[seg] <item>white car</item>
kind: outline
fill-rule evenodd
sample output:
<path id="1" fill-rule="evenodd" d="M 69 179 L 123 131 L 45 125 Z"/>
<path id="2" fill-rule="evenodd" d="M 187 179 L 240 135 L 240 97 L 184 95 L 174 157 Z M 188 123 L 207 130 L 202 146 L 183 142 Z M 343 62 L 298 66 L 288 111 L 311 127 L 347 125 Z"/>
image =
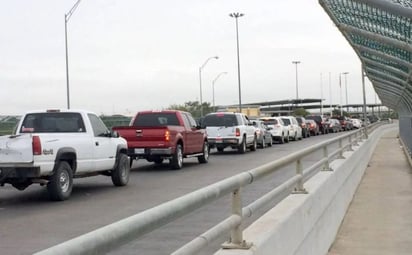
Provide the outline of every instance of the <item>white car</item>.
<path id="1" fill-rule="evenodd" d="M 362 127 L 362 121 L 359 119 L 354 118 L 350 119 L 353 125 L 353 127 L 358 129 Z"/>
<path id="2" fill-rule="evenodd" d="M 287 126 L 284 123 L 281 117 L 262 117 L 258 119 L 262 121 L 263 121 L 266 126 L 268 127 L 274 141 L 277 141 L 282 144 L 284 143 L 288 143 L 289 141 L 289 130 Z"/>
<path id="3" fill-rule="evenodd" d="M 283 116 L 281 117 L 286 126 L 288 126 L 289 132 L 289 139 L 291 139 L 295 141 L 303 139 L 302 138 L 302 129 L 299 125 L 295 117 L 293 116 Z"/>

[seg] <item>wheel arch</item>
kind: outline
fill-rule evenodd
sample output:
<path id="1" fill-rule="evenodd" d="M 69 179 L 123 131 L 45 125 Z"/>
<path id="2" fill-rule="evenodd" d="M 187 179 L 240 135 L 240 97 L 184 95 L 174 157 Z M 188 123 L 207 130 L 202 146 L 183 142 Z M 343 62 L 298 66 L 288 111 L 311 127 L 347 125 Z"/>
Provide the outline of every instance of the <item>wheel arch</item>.
<path id="1" fill-rule="evenodd" d="M 76 151 L 74 148 L 70 147 L 62 147 L 64 148 L 60 148 L 56 154 L 55 162 L 53 170 L 54 173 L 59 164 L 59 162 L 63 161 L 67 162 L 70 166 L 74 174 L 77 168 L 77 156 Z"/>

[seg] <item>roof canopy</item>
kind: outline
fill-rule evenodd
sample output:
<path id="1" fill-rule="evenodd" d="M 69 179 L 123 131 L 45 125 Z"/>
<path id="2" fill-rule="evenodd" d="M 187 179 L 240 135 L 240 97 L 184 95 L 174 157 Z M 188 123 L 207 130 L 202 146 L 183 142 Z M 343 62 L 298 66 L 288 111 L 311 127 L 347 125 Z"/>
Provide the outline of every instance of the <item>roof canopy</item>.
<path id="1" fill-rule="evenodd" d="M 365 73 L 371 82 L 382 103 L 388 107 L 396 110 L 401 114 L 406 114 L 410 115 L 412 112 L 412 107 L 411 66 L 412 40 L 411 36 L 412 30 L 412 1 L 408 0 L 318 0 L 321 5 L 353 48 L 360 59 Z"/>

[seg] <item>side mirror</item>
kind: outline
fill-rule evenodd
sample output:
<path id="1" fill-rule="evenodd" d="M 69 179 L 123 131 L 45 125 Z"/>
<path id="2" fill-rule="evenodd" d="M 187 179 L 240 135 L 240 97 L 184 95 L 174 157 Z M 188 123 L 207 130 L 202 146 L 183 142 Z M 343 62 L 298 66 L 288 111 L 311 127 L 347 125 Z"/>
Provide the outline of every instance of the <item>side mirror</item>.
<path id="1" fill-rule="evenodd" d="M 114 138 L 118 138 L 119 137 L 119 133 L 117 131 L 113 131 L 113 129 L 110 133 L 110 136 Z"/>

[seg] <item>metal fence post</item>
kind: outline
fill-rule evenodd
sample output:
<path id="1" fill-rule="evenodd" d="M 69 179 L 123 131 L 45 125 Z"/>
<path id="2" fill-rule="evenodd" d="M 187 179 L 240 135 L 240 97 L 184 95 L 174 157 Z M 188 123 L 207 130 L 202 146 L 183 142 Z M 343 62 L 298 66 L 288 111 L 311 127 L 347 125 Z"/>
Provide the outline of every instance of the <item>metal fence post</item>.
<path id="1" fill-rule="evenodd" d="M 342 143 L 342 139 L 343 138 L 339 139 L 339 154 L 338 159 L 345 159 L 345 157 L 343 155 L 343 148 Z"/>
<path id="2" fill-rule="evenodd" d="M 358 132 L 355 132 L 354 137 L 355 135 L 355 140 L 353 145 L 355 146 L 359 146 L 358 142 L 360 139 Z"/>
<path id="3" fill-rule="evenodd" d="M 297 183 L 297 187 L 296 185 L 294 192 L 293 190 L 293 194 L 306 194 L 308 193 L 306 189 L 304 188 L 303 183 L 303 171 L 302 164 L 300 159 L 299 158 L 296 162 L 296 174 L 300 176 L 301 177 Z"/>
<path id="4" fill-rule="evenodd" d="M 243 239 L 243 235 L 242 224 L 231 230 L 230 239 L 230 241 L 222 244 L 222 248 L 225 249 L 249 249 L 252 245 L 252 243 L 247 242 Z M 241 217 L 242 217 L 242 202 L 240 192 L 240 187 L 232 192 L 232 214 L 235 214 Z"/>
<path id="5" fill-rule="evenodd" d="M 326 161 L 322 170 L 323 171 L 333 171 L 332 167 L 331 169 L 329 163 L 329 158 L 327 145 L 326 144 L 323 148 L 323 158 L 327 160 Z M 339 141 L 340 149 L 341 147 L 341 138 Z M 340 153 L 341 155 L 341 152 Z"/>
<path id="6" fill-rule="evenodd" d="M 349 146 L 348 151 L 353 151 L 352 144 L 352 134 L 350 134 L 349 137 Z"/>

